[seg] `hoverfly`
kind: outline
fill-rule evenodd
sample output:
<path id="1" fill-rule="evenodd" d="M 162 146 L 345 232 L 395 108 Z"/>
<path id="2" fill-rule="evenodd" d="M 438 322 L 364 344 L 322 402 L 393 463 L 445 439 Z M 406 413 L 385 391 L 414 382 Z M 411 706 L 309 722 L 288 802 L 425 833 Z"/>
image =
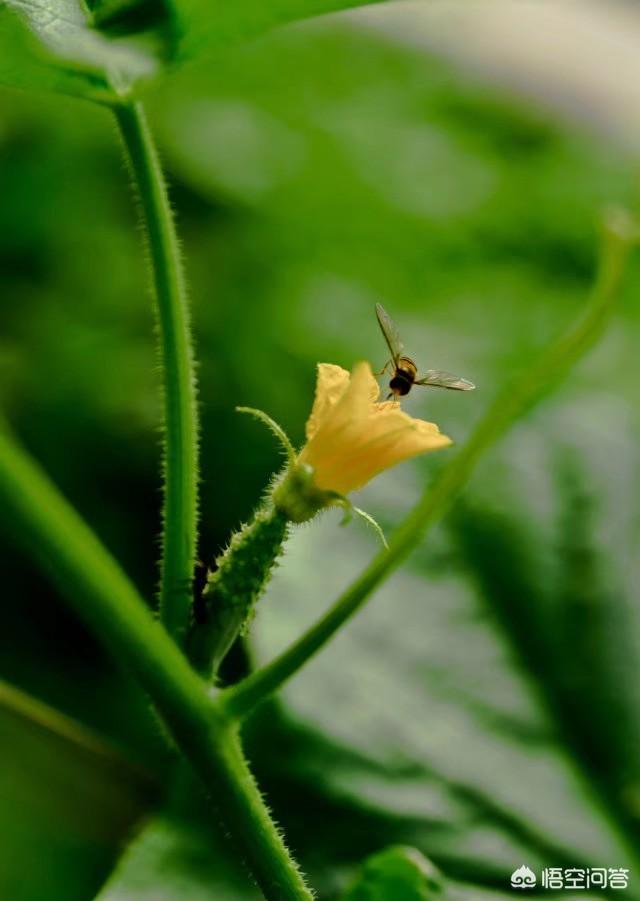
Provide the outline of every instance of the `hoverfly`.
<path id="1" fill-rule="evenodd" d="M 417 380 L 417 368 L 412 359 L 402 354 L 403 346 L 400 340 L 397 328 L 381 304 L 377 303 L 375 308 L 378 321 L 391 355 L 391 360 L 387 362 L 381 374 L 387 371 L 390 365 L 394 368 L 394 372 L 389 384 L 390 392 L 387 398 L 404 396 L 409 393 L 413 385 L 427 386 L 466 391 L 474 389 L 475 385 L 469 381 L 441 370 L 427 370 L 423 378 Z"/>

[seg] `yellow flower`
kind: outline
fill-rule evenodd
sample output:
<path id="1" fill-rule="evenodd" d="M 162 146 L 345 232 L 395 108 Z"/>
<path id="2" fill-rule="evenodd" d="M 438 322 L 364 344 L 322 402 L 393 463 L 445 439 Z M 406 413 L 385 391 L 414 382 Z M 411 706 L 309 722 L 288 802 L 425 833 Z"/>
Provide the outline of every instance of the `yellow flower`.
<path id="1" fill-rule="evenodd" d="M 297 463 L 311 468 L 313 483 L 320 491 L 333 492 L 343 496 L 361 487 L 382 471 L 413 456 L 450 445 L 452 441 L 440 432 L 435 424 L 412 418 L 402 411 L 397 400 L 378 402 L 380 389 L 368 363 L 362 362 L 355 365 L 351 374 L 337 365 L 319 363 L 315 399 L 306 428 L 307 443 L 297 457 Z"/>

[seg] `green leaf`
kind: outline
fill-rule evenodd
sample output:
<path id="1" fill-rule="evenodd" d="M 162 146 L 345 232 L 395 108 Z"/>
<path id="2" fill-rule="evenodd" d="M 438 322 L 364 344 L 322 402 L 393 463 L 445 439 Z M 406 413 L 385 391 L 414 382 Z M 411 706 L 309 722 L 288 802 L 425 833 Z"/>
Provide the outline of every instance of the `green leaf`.
<path id="1" fill-rule="evenodd" d="M 4 85 L 25 89 L 50 90 L 101 101 L 109 96 L 108 88 L 103 79 L 93 77 L 89 74 L 64 66 L 42 47 L 12 9 L 5 4 L 0 9 L 0 82 Z"/>
<path id="2" fill-rule="evenodd" d="M 549 491 L 556 501 L 541 534 L 533 536 L 526 514 L 527 503 L 534 519 L 532 499 L 518 502 L 519 514 L 514 516 L 515 499 L 505 508 L 496 509 L 477 497 L 460 506 L 450 526 L 464 564 L 488 603 L 516 658 L 536 680 L 543 705 L 556 724 L 559 739 L 563 741 L 612 815 L 637 846 L 640 839 L 640 811 L 637 792 L 640 785 L 638 693 L 634 675 L 640 665 L 639 628 L 635 599 L 628 582 L 635 551 L 635 504 L 624 496 L 623 483 L 631 484 L 637 463 L 633 440 L 623 422 L 608 430 L 581 428 L 583 435 L 579 445 L 571 432 L 561 435 L 566 423 L 575 422 L 581 405 L 575 403 L 572 410 L 550 420 L 558 437 L 548 452 Z M 615 421 L 610 412 L 600 410 L 601 421 Z M 590 399 L 589 406 L 597 409 L 597 401 Z"/>
<path id="3" fill-rule="evenodd" d="M 0 866 L 0 897 L 22 901 L 85 901 L 96 892 L 135 825 L 149 807 L 155 791 L 149 778 L 134 768 L 116 752 L 75 722 L 5 683 L 0 683 L 0 828 L 3 844 Z"/>
<path id="4" fill-rule="evenodd" d="M 430 901 L 444 896 L 442 880 L 439 872 L 420 852 L 413 848 L 399 846 L 388 848 L 369 858 L 364 864 L 355 882 L 344 895 L 342 901 Z"/>
<path id="5" fill-rule="evenodd" d="M 241 0 L 231 3 L 220 0 L 172 0 L 181 33 L 179 53 L 182 60 L 206 55 L 224 46 L 252 38 L 276 26 L 342 10 L 346 10 L 369 4 L 372 0 L 268 0 Z"/>
<path id="6" fill-rule="evenodd" d="M 235 860 L 221 833 L 213 834 L 207 822 L 168 816 L 163 816 L 153 820 L 128 848 L 108 882 L 98 896 L 99 901 L 208 901 L 258 901 L 262 896 L 251 884 L 244 869 Z"/>
<path id="7" fill-rule="evenodd" d="M 116 102 L 130 91 L 134 83 L 143 78 L 148 78 L 157 70 L 157 62 L 150 48 L 133 40 L 110 38 L 91 28 L 84 9 L 77 0 L 36 0 L 27 4 L 16 0 L 7 0 L 0 10 L 0 83 L 10 86 L 62 92 L 102 103 Z"/>
<path id="8" fill-rule="evenodd" d="M 7 0 L 0 11 L 0 82 L 8 86 L 58 91 L 102 103 L 113 103 L 130 94 L 139 82 L 152 80 L 176 52 L 179 61 L 208 55 L 281 24 L 362 5 L 366 0 L 279 0 L 273 4 L 246 0 L 241 3 L 211 3 L 206 0 L 174 0 L 170 11 L 165 4 L 153 5 L 143 0 L 103 0 L 90 4 L 91 12 L 78 0 L 36 0 L 27 4 L 19 0 Z M 33 33 L 38 40 L 31 40 L 14 19 L 14 13 Z M 96 26 L 114 32 L 100 31 Z"/>

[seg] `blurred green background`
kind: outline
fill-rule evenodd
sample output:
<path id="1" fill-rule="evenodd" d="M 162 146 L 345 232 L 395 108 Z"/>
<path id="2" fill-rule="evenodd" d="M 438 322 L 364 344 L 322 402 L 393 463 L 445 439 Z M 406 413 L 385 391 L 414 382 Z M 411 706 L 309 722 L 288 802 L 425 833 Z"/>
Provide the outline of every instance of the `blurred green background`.
<path id="1" fill-rule="evenodd" d="M 233 411 L 236 403 L 264 409 L 301 443 L 318 361 L 385 363 L 385 349 L 372 311 L 377 300 L 394 316 L 419 366 L 451 369 L 478 383 L 473 395 L 414 390 L 405 405 L 462 443 L 494 394 L 583 307 L 593 278 L 600 212 L 609 203 L 635 204 L 635 157 L 590 131 L 427 51 L 369 27 L 363 15 L 292 27 L 175 74 L 146 98 L 166 167 L 186 259 L 199 361 L 203 478 L 201 557 L 209 561 L 255 505 L 280 456 L 268 432 Z M 628 898 L 640 898 L 640 868 L 633 870 L 640 837 L 638 527 L 638 265 L 632 263 L 615 325 L 564 386 L 489 453 L 451 514 L 362 614 L 249 727 L 249 751 L 278 821 L 323 899 L 336 899 L 365 857 L 396 842 L 416 846 L 446 873 L 452 899 L 506 898 L 515 867 L 632 867 Z M 0 309 L 0 400 L 17 433 L 150 599 L 155 591 L 159 528 L 159 400 L 146 262 L 116 131 L 108 112 L 71 99 L 3 90 L 0 96 L 0 250 L 4 302 Z M 242 901 L 256 896 L 219 836 L 211 836 L 195 790 L 158 804 L 167 764 L 159 727 L 136 688 L 75 619 L 14 539 L 5 517 L 0 552 L 4 600 L 0 633 L 0 677 L 76 721 L 57 720 L 21 696 L 0 694 L 0 897 L 18 901 L 74 901 L 95 897 L 140 815 L 151 817 L 100 896 L 105 901 Z M 258 614 L 248 650 L 229 661 L 228 679 L 279 649 L 334 598 L 376 551 L 376 537 L 357 522 L 344 529 L 331 514 L 296 533 Z M 391 531 L 447 456 L 445 451 L 380 476 L 356 501 Z"/>

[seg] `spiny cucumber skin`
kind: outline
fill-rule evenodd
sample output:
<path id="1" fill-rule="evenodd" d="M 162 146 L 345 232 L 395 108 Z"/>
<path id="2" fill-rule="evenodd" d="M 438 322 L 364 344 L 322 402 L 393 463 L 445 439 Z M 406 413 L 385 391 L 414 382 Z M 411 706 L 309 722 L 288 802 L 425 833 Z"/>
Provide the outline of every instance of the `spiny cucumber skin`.
<path id="1" fill-rule="evenodd" d="M 216 560 L 217 568 L 209 580 L 207 590 L 207 605 L 215 614 L 227 609 L 243 607 L 247 619 L 268 581 L 281 553 L 288 529 L 288 519 L 272 506 L 258 511 L 251 523 L 243 525 L 232 537 L 227 548 Z"/>
<path id="2" fill-rule="evenodd" d="M 216 678 L 220 665 L 238 636 L 245 633 L 252 618 L 256 604 L 263 592 L 280 555 L 289 527 L 288 518 L 269 503 L 258 510 L 251 522 L 242 526 L 232 537 L 227 548 L 216 560 L 217 569 L 210 575 L 202 599 L 204 606 L 204 621 L 192 623 L 188 645 L 188 653 L 194 667 L 207 679 Z"/>

